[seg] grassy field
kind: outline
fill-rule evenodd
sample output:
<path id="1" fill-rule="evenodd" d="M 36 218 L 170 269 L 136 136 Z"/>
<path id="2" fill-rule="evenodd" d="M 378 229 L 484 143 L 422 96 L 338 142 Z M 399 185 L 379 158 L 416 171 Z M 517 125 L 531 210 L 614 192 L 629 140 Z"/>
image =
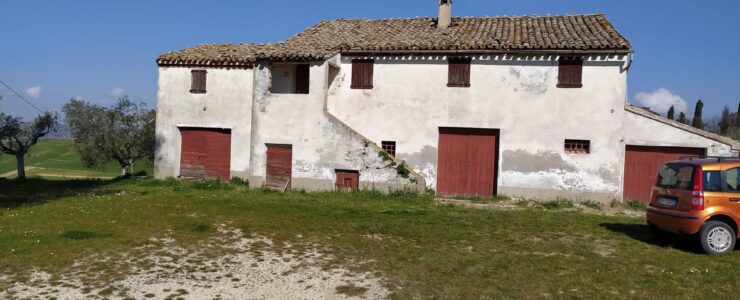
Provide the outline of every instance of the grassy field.
<path id="1" fill-rule="evenodd" d="M 740 291 L 736 284 L 740 268 L 738 253 L 717 258 L 704 255 L 688 240 L 655 242 L 642 218 L 598 215 L 543 206 L 508 210 L 488 210 L 436 205 L 432 197 L 403 194 L 385 195 L 376 192 L 342 193 L 280 193 L 247 189 L 239 185 L 215 182 L 195 183 L 133 179 L 113 181 L 46 181 L 39 179 L 22 182 L 0 179 L 0 270 L 12 278 L 23 280 L 33 268 L 60 275 L 69 272 L 88 256 L 115 255 L 145 244 L 152 238 L 167 234 L 185 248 L 199 248 L 200 242 L 218 233 L 217 224 L 230 224 L 249 236 L 258 235 L 270 238 L 277 252 L 290 243 L 292 251 L 318 246 L 332 254 L 331 264 L 347 266 L 354 270 L 378 274 L 397 299 L 420 298 L 460 299 L 565 297 L 592 298 L 728 298 Z M 125 273 L 130 266 L 112 260 L 95 266 L 96 276 L 88 282 L 91 292 Z"/>
<path id="2" fill-rule="evenodd" d="M 42 140 L 32 148 L 26 159 L 27 177 L 41 177 L 51 179 L 92 178 L 112 178 L 120 175 L 120 169 L 117 163 L 110 163 L 99 169 L 88 169 L 83 165 L 79 154 L 75 149 L 72 140 Z M 0 177 L 15 177 L 16 163 L 15 157 L 8 155 L 0 155 Z M 146 162 L 135 165 L 135 172 L 144 171 L 152 175 L 152 166 L 151 162 Z"/>

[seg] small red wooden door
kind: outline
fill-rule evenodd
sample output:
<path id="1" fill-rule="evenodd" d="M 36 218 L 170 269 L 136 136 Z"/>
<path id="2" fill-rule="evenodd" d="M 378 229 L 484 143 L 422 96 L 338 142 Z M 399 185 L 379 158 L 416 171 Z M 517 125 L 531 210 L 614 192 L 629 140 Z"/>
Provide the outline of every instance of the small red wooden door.
<path id="1" fill-rule="evenodd" d="M 292 175 L 292 145 L 267 144 L 266 163 L 266 181 L 265 185 L 269 188 L 281 190 L 285 190 L 290 188 L 290 183 Z"/>
<path id="2" fill-rule="evenodd" d="M 437 194 L 445 196 L 492 196 L 496 194 L 496 167 L 497 151 L 496 147 L 498 130 L 488 129 L 448 128 L 440 128 L 437 179 Z"/>
<path id="3" fill-rule="evenodd" d="M 359 186 L 359 172 L 351 170 L 336 170 L 336 186 L 337 190 L 348 191 L 354 191 L 358 190 Z"/>
<path id="4" fill-rule="evenodd" d="M 222 180 L 230 180 L 230 165 L 231 133 L 229 129 L 191 128 L 180 128 L 181 138 L 180 176 L 188 178 L 216 178 Z"/>
<path id="5" fill-rule="evenodd" d="M 646 203 L 650 201 L 650 195 L 657 176 L 657 173 L 661 165 L 666 162 L 679 159 L 683 157 L 689 157 L 704 156 L 707 150 L 703 148 L 669 147 L 649 146 L 637 146 L 627 145 L 625 153 L 624 181 L 623 192 L 623 200 L 628 201 L 637 200 Z"/>

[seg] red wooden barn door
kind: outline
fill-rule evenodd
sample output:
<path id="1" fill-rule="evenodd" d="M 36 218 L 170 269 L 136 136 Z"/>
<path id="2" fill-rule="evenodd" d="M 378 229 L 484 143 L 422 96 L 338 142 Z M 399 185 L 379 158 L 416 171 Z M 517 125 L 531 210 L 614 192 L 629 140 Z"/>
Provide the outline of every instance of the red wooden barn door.
<path id="1" fill-rule="evenodd" d="M 292 175 L 292 145 L 267 144 L 266 163 L 266 187 L 281 190 L 289 189 Z"/>
<path id="2" fill-rule="evenodd" d="M 669 147 L 649 146 L 637 146 L 627 145 L 625 155 L 623 198 L 627 201 L 637 200 L 648 203 L 652 188 L 655 183 L 657 172 L 661 164 L 684 157 L 701 156 L 705 155 L 706 150 L 702 148 Z"/>
<path id="3" fill-rule="evenodd" d="M 496 194 L 496 175 L 497 144 L 498 130 L 488 129 L 440 128 L 437 185 L 437 194 L 445 196 L 492 196 Z"/>
<path id="4" fill-rule="evenodd" d="M 336 170 L 336 186 L 337 190 L 348 191 L 354 191 L 358 190 L 359 186 L 359 172 L 351 170 Z"/>
<path id="5" fill-rule="evenodd" d="M 230 180 L 230 175 L 231 133 L 229 129 L 193 128 L 180 128 L 181 136 L 181 145 L 180 176 L 188 178 L 215 178 L 223 180 Z"/>

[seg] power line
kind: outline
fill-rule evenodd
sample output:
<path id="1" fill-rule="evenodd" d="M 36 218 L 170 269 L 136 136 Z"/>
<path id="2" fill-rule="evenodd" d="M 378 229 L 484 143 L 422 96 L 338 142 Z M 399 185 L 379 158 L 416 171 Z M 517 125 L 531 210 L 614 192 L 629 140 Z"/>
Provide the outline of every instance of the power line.
<path id="1" fill-rule="evenodd" d="M 2 81 L 0 81 L 0 84 L 4 85 L 7 88 L 23 100 L 28 104 L 37 110 L 41 113 L 43 113 L 43 111 L 41 110 L 24 97 Z"/>

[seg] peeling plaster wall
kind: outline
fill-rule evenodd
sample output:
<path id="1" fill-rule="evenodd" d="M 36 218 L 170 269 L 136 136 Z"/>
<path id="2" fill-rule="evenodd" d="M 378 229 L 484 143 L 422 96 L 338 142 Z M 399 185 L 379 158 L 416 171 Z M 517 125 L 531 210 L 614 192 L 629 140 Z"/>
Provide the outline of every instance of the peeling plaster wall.
<path id="1" fill-rule="evenodd" d="M 312 62 L 310 69 L 310 94 L 270 94 L 269 87 L 271 74 L 268 62 L 258 62 L 255 67 L 255 104 L 252 113 L 253 128 L 250 170 L 250 183 L 258 187 L 264 182 L 266 167 L 266 144 L 292 144 L 292 188 L 311 190 L 329 190 L 335 188 L 335 169 L 359 170 L 361 187 L 382 189 L 410 187 L 414 186 L 409 180 L 399 176 L 394 168 L 388 167 L 389 163 L 378 156 L 378 150 L 349 128 L 329 115 L 325 110 L 325 103 L 329 77 L 328 62 Z"/>
<path id="2" fill-rule="evenodd" d="M 181 138 L 178 127 L 193 127 L 226 128 L 231 129 L 231 175 L 247 178 L 249 172 L 250 158 L 249 153 L 251 137 L 252 81 L 254 70 L 247 69 L 196 68 L 207 70 L 207 94 L 193 94 L 189 92 L 191 87 L 191 68 L 179 67 L 160 67 L 158 82 L 156 140 L 154 171 L 157 178 L 175 177 L 179 175 L 179 168 L 181 144 Z"/>
<path id="3" fill-rule="evenodd" d="M 708 156 L 737 156 L 737 153 L 733 152 L 730 146 L 684 130 L 629 112 L 626 112 L 624 124 L 624 130 L 625 144 L 628 145 L 668 146 L 706 148 Z"/>
<path id="4" fill-rule="evenodd" d="M 470 88 L 447 88 L 448 70 L 447 58 L 443 56 L 409 57 L 375 57 L 373 90 L 354 90 L 349 88 L 351 80 L 351 57 L 342 57 L 340 74 L 329 92 L 328 108 L 331 113 L 373 141 L 391 140 L 397 142 L 397 155 L 425 177 L 428 187 L 436 188 L 436 170 L 439 127 L 500 128 L 499 193 L 542 198 L 586 195 L 606 201 L 619 197 L 625 145 L 621 142 L 626 94 L 625 57 L 592 57 L 583 64 L 583 89 L 556 89 L 558 69 L 556 56 L 535 57 L 487 56 L 473 57 Z M 584 155 L 566 154 L 563 149 L 564 139 L 580 139 L 591 140 L 591 154 Z"/>

